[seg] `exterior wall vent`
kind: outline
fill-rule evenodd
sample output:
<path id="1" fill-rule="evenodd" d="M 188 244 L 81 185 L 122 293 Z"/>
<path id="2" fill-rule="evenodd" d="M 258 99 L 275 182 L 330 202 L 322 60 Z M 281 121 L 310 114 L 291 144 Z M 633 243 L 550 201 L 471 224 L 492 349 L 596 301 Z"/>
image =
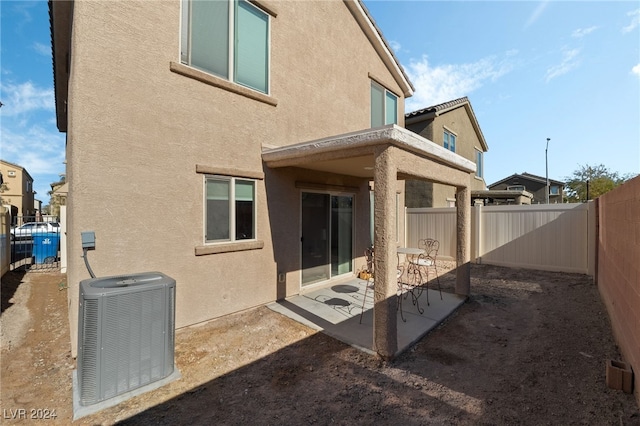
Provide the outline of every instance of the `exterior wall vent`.
<path id="1" fill-rule="evenodd" d="M 87 279 L 80 282 L 77 374 L 79 405 L 86 406 L 98 403 L 150 384 L 167 377 L 174 372 L 175 322 L 175 280 L 159 272 Z"/>

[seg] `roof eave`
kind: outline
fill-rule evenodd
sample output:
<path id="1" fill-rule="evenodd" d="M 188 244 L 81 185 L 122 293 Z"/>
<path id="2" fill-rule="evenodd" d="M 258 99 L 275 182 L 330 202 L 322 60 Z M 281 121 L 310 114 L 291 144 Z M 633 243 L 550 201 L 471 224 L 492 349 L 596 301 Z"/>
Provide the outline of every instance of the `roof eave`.
<path id="1" fill-rule="evenodd" d="M 361 0 L 343 0 L 367 36 L 400 87 L 405 98 L 412 96 L 415 90 L 404 70 L 383 36 L 381 31 L 377 26 Z"/>
<path id="2" fill-rule="evenodd" d="M 63 132 L 67 132 L 67 112 L 69 63 L 72 18 L 73 0 L 49 0 L 48 4 L 49 8 L 51 44 L 52 50 L 53 73 L 56 113 L 56 120 L 59 131 Z"/>

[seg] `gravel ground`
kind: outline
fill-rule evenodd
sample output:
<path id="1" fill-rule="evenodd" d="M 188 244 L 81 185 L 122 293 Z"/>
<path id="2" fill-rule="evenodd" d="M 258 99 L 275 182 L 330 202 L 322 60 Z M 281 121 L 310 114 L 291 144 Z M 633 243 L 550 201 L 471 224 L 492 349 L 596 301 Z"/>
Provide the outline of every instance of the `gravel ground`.
<path id="1" fill-rule="evenodd" d="M 633 395 L 605 387 L 605 361 L 621 358 L 611 335 L 610 322 L 592 280 L 586 276 L 474 265 L 472 269 L 472 296 L 449 320 L 420 341 L 417 345 L 388 364 L 262 307 L 176 331 L 176 364 L 183 378 L 93 415 L 79 419 L 74 424 L 143 424 L 300 425 L 304 424 L 499 425 L 581 424 L 586 425 L 640 425 L 640 412 Z M 70 424 L 73 417 L 71 375 L 76 363 L 70 356 L 65 275 L 57 273 L 10 273 L 2 277 L 1 352 L 1 391 L 2 424 L 26 423 Z M 452 273 L 442 276 L 443 290 L 452 291 L 456 277 Z"/>

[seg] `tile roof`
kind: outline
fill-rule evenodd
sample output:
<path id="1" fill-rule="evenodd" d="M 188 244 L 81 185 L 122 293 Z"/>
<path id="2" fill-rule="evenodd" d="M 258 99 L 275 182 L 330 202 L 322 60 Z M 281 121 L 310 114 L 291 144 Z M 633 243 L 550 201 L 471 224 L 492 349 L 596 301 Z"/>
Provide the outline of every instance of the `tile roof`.
<path id="1" fill-rule="evenodd" d="M 471 104 L 467 96 L 435 105 L 424 108 L 413 112 L 407 113 L 405 115 L 406 118 L 413 117 L 429 113 L 439 112 L 449 110 L 455 107 L 463 105 L 466 103 Z"/>
<path id="2" fill-rule="evenodd" d="M 493 183 L 487 186 L 490 188 L 497 185 L 516 177 L 533 181 L 541 183 L 546 183 L 546 178 L 541 176 L 535 175 L 525 172 L 521 174 L 513 174 L 505 178 Z M 565 182 L 560 181 L 549 178 L 549 182 L 558 185 L 565 185 Z"/>

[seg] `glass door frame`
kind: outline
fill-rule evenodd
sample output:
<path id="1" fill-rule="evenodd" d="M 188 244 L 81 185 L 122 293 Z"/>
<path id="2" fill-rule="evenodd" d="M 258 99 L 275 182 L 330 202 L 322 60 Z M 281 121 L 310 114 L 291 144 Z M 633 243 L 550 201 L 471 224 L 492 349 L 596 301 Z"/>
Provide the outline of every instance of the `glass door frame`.
<path id="1" fill-rule="evenodd" d="M 342 277 L 353 273 L 354 263 L 355 232 L 356 226 L 356 208 L 355 204 L 356 198 L 356 194 L 351 192 L 322 190 L 302 189 L 300 192 L 300 217 L 299 234 L 300 244 L 299 248 L 300 280 L 300 285 L 301 289 L 307 289 L 318 285 L 325 284 L 338 277 Z M 303 260 L 304 253 L 303 246 L 303 194 L 306 193 L 320 194 L 329 196 L 328 216 L 329 224 L 327 243 L 327 255 L 328 263 L 324 265 L 326 266 L 328 278 L 306 283 L 303 282 L 304 277 Z M 332 265 L 331 252 L 333 228 L 332 217 L 332 206 L 331 204 L 333 197 L 351 197 L 351 251 L 349 271 L 342 274 L 332 275 Z"/>

